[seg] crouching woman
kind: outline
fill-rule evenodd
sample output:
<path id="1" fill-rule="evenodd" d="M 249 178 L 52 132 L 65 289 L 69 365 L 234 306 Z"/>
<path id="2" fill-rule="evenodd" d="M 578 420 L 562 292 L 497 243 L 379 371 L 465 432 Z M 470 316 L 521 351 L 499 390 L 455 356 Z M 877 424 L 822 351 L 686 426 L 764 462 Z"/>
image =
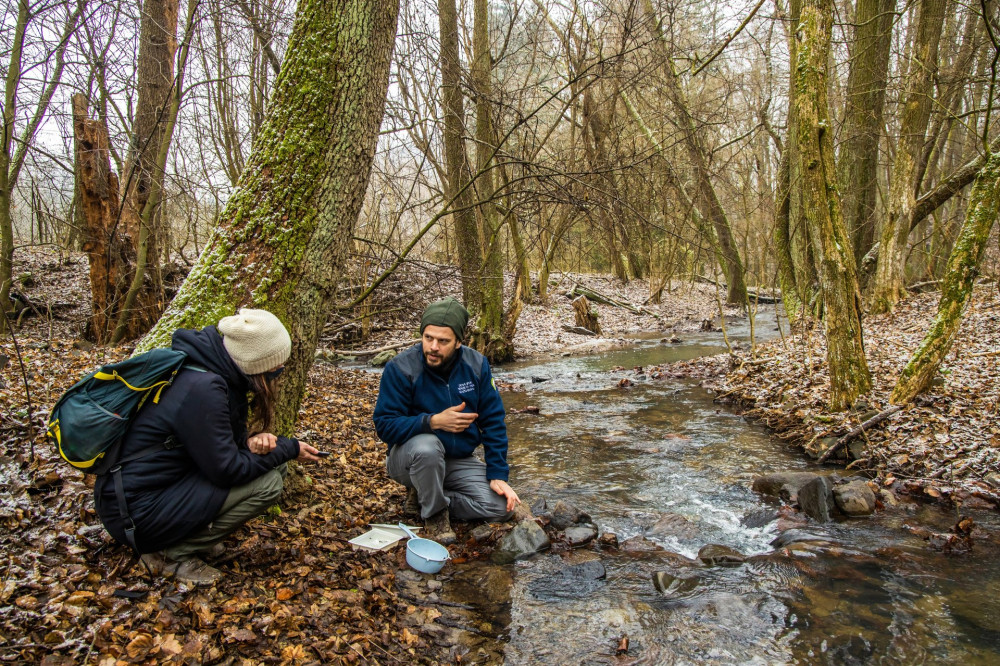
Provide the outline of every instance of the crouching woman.
<path id="1" fill-rule="evenodd" d="M 148 404 L 134 417 L 120 449 L 121 470 L 98 477 L 94 491 L 96 510 L 106 529 L 115 539 L 136 549 L 150 572 L 172 574 L 182 581 L 195 584 L 210 584 L 222 576 L 197 556 L 222 549 L 221 540 L 248 520 L 264 512 L 280 496 L 288 460 L 317 461 L 316 449 L 295 439 L 272 435 L 276 382 L 291 351 L 291 338 L 278 318 L 264 310 L 244 309 L 201 330 L 178 330 L 173 335 L 172 348 L 186 353 L 189 359 L 156 404 Z M 254 421 L 248 424 L 251 407 Z"/>

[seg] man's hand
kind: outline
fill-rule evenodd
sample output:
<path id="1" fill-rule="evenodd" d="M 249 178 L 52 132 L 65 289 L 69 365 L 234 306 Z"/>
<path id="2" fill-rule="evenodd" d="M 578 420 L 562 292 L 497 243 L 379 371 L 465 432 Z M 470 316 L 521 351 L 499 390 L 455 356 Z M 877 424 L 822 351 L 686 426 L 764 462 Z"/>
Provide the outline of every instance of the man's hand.
<path id="1" fill-rule="evenodd" d="M 300 441 L 299 444 L 299 454 L 297 458 L 298 461 L 316 461 L 320 460 L 320 456 L 318 456 L 319 450 L 304 442 Z"/>
<path id="2" fill-rule="evenodd" d="M 506 509 L 508 512 L 513 511 L 515 507 L 520 503 L 520 499 L 514 490 L 509 486 L 507 482 L 499 479 L 494 479 L 489 482 L 490 488 L 498 494 L 505 497 L 507 501 Z"/>
<path id="3" fill-rule="evenodd" d="M 248 438 L 247 445 L 251 452 L 262 455 L 269 453 L 276 447 L 277 441 L 277 437 L 270 433 L 258 433 Z"/>
<path id="4" fill-rule="evenodd" d="M 478 413 L 463 413 L 462 411 L 465 407 L 465 401 L 460 404 L 447 409 L 440 413 L 432 415 L 430 421 L 431 428 L 435 430 L 441 430 L 453 433 L 460 433 L 467 429 L 478 417 Z"/>

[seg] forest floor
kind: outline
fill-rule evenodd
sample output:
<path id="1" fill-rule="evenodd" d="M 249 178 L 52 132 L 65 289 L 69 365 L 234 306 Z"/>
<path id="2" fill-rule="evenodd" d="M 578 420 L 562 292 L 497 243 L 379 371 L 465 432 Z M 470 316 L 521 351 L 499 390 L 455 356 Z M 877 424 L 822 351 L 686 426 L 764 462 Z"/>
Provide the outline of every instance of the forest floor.
<path id="1" fill-rule="evenodd" d="M 79 339 L 89 302 L 85 260 L 45 250 L 16 258 L 21 290 L 40 311 L 27 313 L 15 336 L 0 341 L 0 485 L 0 547 L 4 556 L 0 586 L 0 662 L 61 664 L 88 663 L 448 663 L 477 661 L 436 630 L 435 609 L 400 595 L 394 576 L 404 566 L 402 549 L 375 554 L 352 551 L 346 540 L 362 533 L 370 522 L 398 522 L 403 493 L 383 472 L 384 447 L 375 436 L 370 417 L 377 392 L 377 375 L 318 362 L 310 372 L 308 395 L 298 421 L 298 434 L 333 456 L 307 468 L 282 499 L 281 513 L 253 521 L 228 540 L 229 552 L 214 564 L 228 574 L 215 587 L 190 589 L 146 572 L 129 550 L 109 540 L 95 516 L 87 479 L 61 462 L 43 436 L 47 411 L 65 389 L 96 366 L 126 357 L 131 348 L 95 348 Z M 1000 507 L 1000 438 L 998 368 L 1000 361 L 1000 301 L 992 287 L 979 287 L 938 387 L 845 446 L 862 469 L 883 485 L 931 500 Z M 833 415 L 824 410 L 827 386 L 822 332 L 810 330 L 726 355 L 677 365 L 665 373 L 703 377 L 721 399 L 736 400 L 783 438 L 814 451 L 888 407 L 886 398 L 898 373 L 926 329 L 936 305 L 936 293 L 911 298 L 892 315 L 867 318 L 864 334 L 876 388 L 855 410 Z M 401 276 L 377 305 L 371 336 L 359 341 L 350 314 L 333 319 L 322 344 L 331 353 L 379 347 L 412 339 L 424 303 L 461 291 L 456 277 L 425 268 Z M 548 305 L 525 306 L 514 345 L 521 356 L 594 350 L 592 339 L 561 329 L 574 323 L 572 309 L 563 293 L 578 283 L 621 301 L 641 306 L 649 294 L 646 282 L 623 285 L 609 277 L 557 274 Z M 715 287 L 683 283 L 637 313 L 595 303 L 608 344 L 627 344 L 626 335 L 696 331 L 720 315 Z M 470 539 L 452 550 L 459 561 L 485 556 Z M 728 319 L 739 312 L 723 309 Z"/>

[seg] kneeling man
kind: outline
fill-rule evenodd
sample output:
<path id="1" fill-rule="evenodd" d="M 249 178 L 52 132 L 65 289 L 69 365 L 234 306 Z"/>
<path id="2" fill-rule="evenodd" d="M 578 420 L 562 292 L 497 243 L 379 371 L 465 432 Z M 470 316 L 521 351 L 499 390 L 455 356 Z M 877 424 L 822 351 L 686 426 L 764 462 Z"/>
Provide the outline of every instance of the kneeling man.
<path id="1" fill-rule="evenodd" d="M 506 520 L 520 500 L 508 483 L 507 439 L 504 408 L 484 355 L 461 344 L 470 313 L 456 300 L 449 298 L 430 304 L 423 314 L 420 329 L 422 341 L 395 357 L 384 369 L 373 417 L 378 437 L 389 446 L 386 465 L 390 477 L 408 488 L 406 509 L 423 517 L 426 529 L 424 536 L 447 544 L 455 541 L 448 514 L 459 520 Z M 485 464 L 472 455 L 480 443 L 484 450 Z"/>

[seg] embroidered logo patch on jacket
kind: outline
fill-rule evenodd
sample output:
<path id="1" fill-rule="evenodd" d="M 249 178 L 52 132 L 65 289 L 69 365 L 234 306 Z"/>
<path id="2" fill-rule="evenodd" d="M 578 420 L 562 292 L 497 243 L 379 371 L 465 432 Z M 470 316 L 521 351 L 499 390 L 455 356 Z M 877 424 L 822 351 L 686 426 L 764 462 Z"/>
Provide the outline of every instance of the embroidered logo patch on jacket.
<path id="1" fill-rule="evenodd" d="M 457 392 L 461 394 L 471 393 L 475 393 L 475 387 L 474 383 L 470 381 L 466 381 L 459 384 L 457 388 Z"/>

